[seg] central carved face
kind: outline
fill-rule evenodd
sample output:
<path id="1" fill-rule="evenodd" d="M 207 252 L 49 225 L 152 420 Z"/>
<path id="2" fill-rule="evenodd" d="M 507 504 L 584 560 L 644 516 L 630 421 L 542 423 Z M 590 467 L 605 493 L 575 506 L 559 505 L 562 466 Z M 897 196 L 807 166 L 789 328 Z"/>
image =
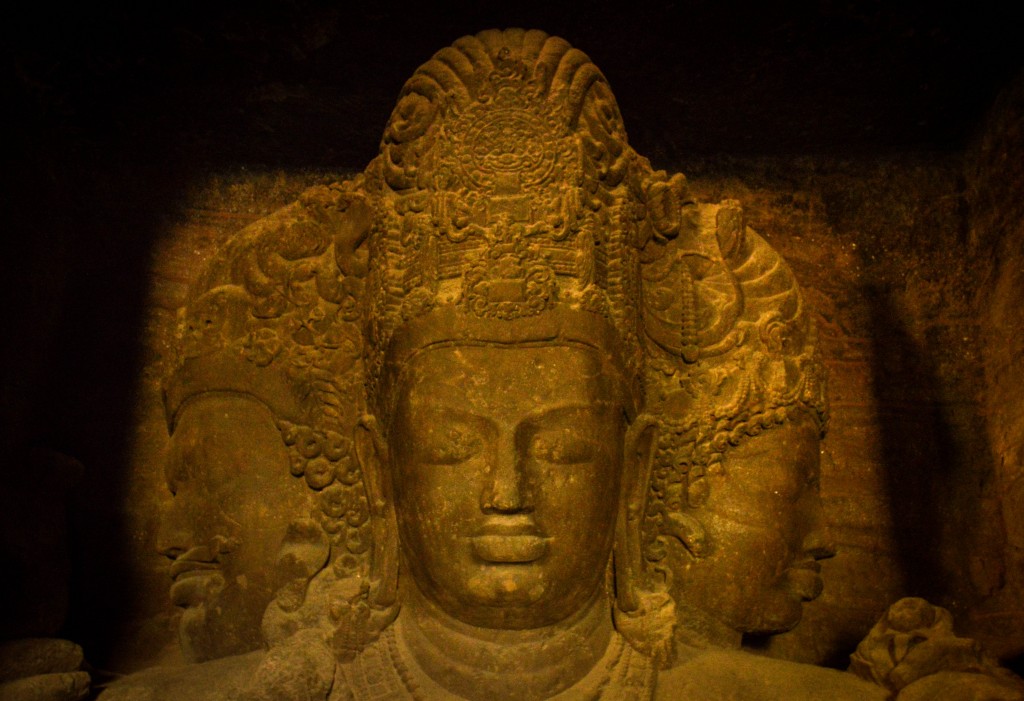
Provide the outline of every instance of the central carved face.
<path id="1" fill-rule="evenodd" d="M 600 353 L 590 347 L 561 345 L 514 347 L 456 345 L 421 351 L 404 371 L 390 432 L 390 456 L 403 561 L 422 594 L 454 618 L 476 626 L 521 630 L 553 624 L 582 609 L 602 587 L 611 548 L 620 492 L 624 415 L 612 376 L 606 374 Z"/>

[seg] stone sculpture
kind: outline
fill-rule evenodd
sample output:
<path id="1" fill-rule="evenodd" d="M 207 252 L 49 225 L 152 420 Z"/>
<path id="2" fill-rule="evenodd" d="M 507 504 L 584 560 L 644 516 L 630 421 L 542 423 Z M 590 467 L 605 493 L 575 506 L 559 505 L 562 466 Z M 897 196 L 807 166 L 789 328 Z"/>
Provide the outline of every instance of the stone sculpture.
<path id="1" fill-rule="evenodd" d="M 177 573 L 247 542 L 282 543 L 279 553 L 250 558 L 242 575 L 269 583 L 238 599 L 247 627 L 226 631 L 209 609 L 228 572 L 199 574 L 214 586 L 177 582 L 176 590 L 211 591 L 189 615 L 184 636 L 203 666 L 143 673 L 113 686 L 103 698 L 414 699 L 888 698 L 892 689 L 851 674 L 759 658 L 737 650 L 742 633 L 786 631 L 799 621 L 801 603 L 822 590 L 816 560 L 831 554 L 817 504 L 818 442 L 828 420 L 824 386 L 813 326 L 789 268 L 745 223 L 738 204 L 700 205 L 689 196 L 684 177 L 659 172 L 630 148 L 609 83 L 583 53 L 540 31 L 496 30 L 460 39 L 421 67 L 406 84 L 384 134 L 379 157 L 356 179 L 307 192 L 300 201 L 245 230 L 212 266 L 183 318 L 181 360 L 166 389 L 173 443 L 171 482 L 227 469 L 259 482 L 260 518 L 277 522 L 252 539 L 244 530 L 166 549 Z M 259 646 L 248 625 L 263 606 L 262 632 L 269 651 L 212 659 Z M 308 489 L 312 502 L 274 483 L 271 465 Z M 197 504 L 185 510 L 185 522 L 207 523 Z"/>
<path id="2" fill-rule="evenodd" d="M 934 699 L 1018 699 L 1021 693 L 1021 680 L 1004 669 L 973 640 L 955 636 L 952 617 L 948 611 L 915 597 L 908 597 L 893 604 L 860 644 L 851 658 L 851 671 L 892 691 L 903 701 Z"/>

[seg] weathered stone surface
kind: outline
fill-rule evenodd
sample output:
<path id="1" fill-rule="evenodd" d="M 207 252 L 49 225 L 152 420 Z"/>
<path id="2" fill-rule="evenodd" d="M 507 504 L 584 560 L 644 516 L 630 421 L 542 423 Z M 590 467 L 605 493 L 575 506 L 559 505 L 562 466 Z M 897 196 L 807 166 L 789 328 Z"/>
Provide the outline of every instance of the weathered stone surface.
<path id="1" fill-rule="evenodd" d="M 935 231 L 948 231 L 955 251 L 959 204 L 956 159 L 908 155 L 882 163 L 820 159 L 766 160 L 733 159 L 717 167 L 704 160 L 686 164 L 692 190 L 703 199 L 736 198 L 755 214 L 757 227 L 786 253 L 818 315 L 824 359 L 829 370 L 832 416 L 829 433 L 823 444 L 822 483 L 824 510 L 838 555 L 821 564 L 826 585 L 821 598 L 807 605 L 803 622 L 794 632 L 772 639 L 769 652 L 805 661 L 841 663 L 892 599 L 922 590 L 904 583 L 908 566 L 898 547 L 892 522 L 908 495 L 889 487 L 871 368 L 873 326 L 863 300 L 863 279 L 880 279 L 896 298 L 932 299 L 915 291 L 929 277 L 933 287 L 971 288 L 959 262 L 951 264 L 948 253 L 932 253 L 930 241 Z M 237 174 L 200 189 L 202 206 L 189 215 L 189 227 L 165 240 L 185 254 L 209 261 L 216 245 L 257 215 L 254 205 L 266 213 L 297 195 L 308 183 L 338 178 L 329 176 Z M 981 341 L 971 334 L 967 346 L 929 346 L 926 353 L 944 355 L 948 360 L 938 380 L 941 385 L 970 383 L 963 396 L 982 396 L 976 382 Z M 975 334 L 969 315 L 967 303 L 942 305 L 901 304 L 913 329 L 927 328 L 939 311 L 949 318 L 953 333 Z M 154 608 L 164 606 L 160 591 L 166 574 L 152 548 L 155 525 L 138 555 L 154 561 Z M 1000 616 L 980 634 L 990 646 L 999 638 L 1018 640 L 1015 625 Z M 936 550 L 934 538 L 908 517 L 911 546 L 920 542 L 923 556 Z M 999 571 L 1001 555 L 981 562 L 979 592 L 992 588 L 992 567 Z M 819 192 L 827 185 L 828 192 L 842 192 L 847 203 L 830 217 Z M 905 231 L 904 238 L 918 248 L 897 247 L 876 238 L 889 230 Z M 969 422 L 952 437 L 956 443 L 969 445 L 981 435 Z M 148 426 L 157 438 L 163 431 L 162 408 L 155 403 Z M 966 447 L 949 458 L 954 471 L 984 467 L 965 463 Z M 874 208 L 870 219 L 863 203 L 882 192 L 889 198 L 887 206 Z M 952 595 L 932 590 L 934 599 L 956 608 Z M 161 454 L 157 448 L 149 457 L 140 454 L 137 465 L 152 464 Z M 937 255 L 930 272 L 916 270 L 931 255 Z M 138 492 L 151 500 L 161 486 L 157 475 L 149 494 Z M 194 227 L 207 232 L 199 240 L 185 233 Z M 202 267 L 193 263 L 180 268 L 183 276 Z M 165 349 L 172 324 L 163 322 Z M 948 203 L 948 209 L 936 213 L 935 202 Z M 160 396 L 155 378 L 151 397 Z M 177 260 L 174 256 L 160 255 L 158 261 Z M 955 396 L 955 389 L 943 389 L 944 396 Z M 920 458 L 916 469 L 931 468 Z M 218 207 L 226 214 L 211 219 Z M 959 577 L 970 565 L 961 563 Z M 961 578 L 961 587 L 975 585 Z M 847 222 L 838 228 L 832 220 Z"/>
<path id="2" fill-rule="evenodd" d="M 84 672 L 70 672 L 68 673 L 56 673 L 29 677 L 7 682 L 0 684 L 0 701 L 78 701 L 87 697 L 90 692 L 90 676 Z"/>
<path id="3" fill-rule="evenodd" d="M 54 639 L 23 639 L 17 641 L 0 644 L 0 682 L 7 682 L 18 678 L 77 670 L 82 666 L 83 654 L 79 646 L 69 641 Z"/>
<path id="4" fill-rule="evenodd" d="M 984 379 L 981 359 L 984 346 L 974 306 L 977 260 L 962 238 L 965 224 L 959 158 L 920 154 L 861 161 L 820 158 L 701 160 L 685 165 L 695 192 L 702 197 L 733 197 L 743 202 L 756 228 L 786 255 L 817 315 L 823 357 L 829 372 L 832 414 L 829 434 L 823 442 L 822 489 L 825 513 L 839 554 L 822 565 L 826 586 L 821 598 L 809 604 L 801 627 L 768 643 L 771 653 L 804 660 L 839 664 L 891 601 L 907 594 L 923 594 L 955 611 L 960 621 L 999 586 L 1003 537 L 992 463 L 985 439 Z"/>
<path id="5" fill-rule="evenodd" d="M 999 667 L 997 662 L 974 640 L 956 636 L 953 630 L 953 620 L 948 611 L 919 598 L 905 598 L 893 604 L 860 644 L 851 658 L 850 670 L 862 678 L 876 683 L 890 690 L 900 699 L 917 698 L 961 698 L 1011 698 L 1024 693 L 1024 681 Z"/>
<path id="6" fill-rule="evenodd" d="M 173 367 L 178 315 L 186 303 L 188 289 L 199 284 L 199 275 L 208 267 L 218 251 L 237 231 L 295 199 L 302 191 L 316 184 L 336 180 L 342 175 L 238 173 L 213 177 L 192 187 L 187 200 L 190 206 L 180 211 L 152 251 L 151 282 L 143 342 L 145 360 L 139 381 L 138 400 L 134 408 L 130 455 L 131 470 L 125 488 L 126 528 L 131 535 L 126 558 L 139 595 L 126 631 L 111 653 L 117 669 L 130 670 L 150 664 L 171 645 L 177 649 L 177 613 L 169 605 L 167 559 L 159 553 L 158 539 L 161 515 L 168 507 L 167 479 L 163 468 L 168 448 L 167 421 L 162 397 L 163 380 Z"/>

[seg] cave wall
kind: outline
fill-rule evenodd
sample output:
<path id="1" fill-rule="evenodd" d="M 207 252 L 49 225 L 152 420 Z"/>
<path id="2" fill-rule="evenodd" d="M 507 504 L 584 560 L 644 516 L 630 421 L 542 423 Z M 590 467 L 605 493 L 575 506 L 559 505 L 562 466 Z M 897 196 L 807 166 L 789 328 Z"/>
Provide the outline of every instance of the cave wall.
<path id="1" fill-rule="evenodd" d="M 983 409 L 986 419 L 986 436 L 993 462 L 993 486 L 999 500 L 1005 531 L 1003 590 L 973 615 L 975 627 L 1003 640 L 1006 649 L 1019 656 L 1023 650 L 1018 631 L 1024 630 L 1024 213 L 1024 73 L 998 97 L 974 145 L 967 151 L 965 193 L 970 209 L 968 236 L 972 247 L 979 252 L 975 274 L 979 285 L 975 302 L 983 343 L 985 386 Z"/>

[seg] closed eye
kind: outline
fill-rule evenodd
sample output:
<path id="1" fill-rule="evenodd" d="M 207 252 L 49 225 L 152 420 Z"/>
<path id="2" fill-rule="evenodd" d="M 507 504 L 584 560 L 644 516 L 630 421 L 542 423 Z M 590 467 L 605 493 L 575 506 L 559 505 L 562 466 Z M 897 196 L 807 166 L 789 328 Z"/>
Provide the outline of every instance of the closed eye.
<path id="1" fill-rule="evenodd" d="M 598 446 L 591 440 L 580 434 L 573 428 L 541 430 L 533 436 L 530 442 L 529 451 L 530 456 L 536 459 L 555 464 L 575 464 L 593 461 L 597 452 Z"/>
<path id="2" fill-rule="evenodd" d="M 422 442 L 417 451 L 420 460 L 425 463 L 443 465 L 453 465 L 465 462 L 480 453 L 483 447 L 483 441 L 480 436 L 466 429 L 458 427 L 449 427 L 434 432 Z"/>

